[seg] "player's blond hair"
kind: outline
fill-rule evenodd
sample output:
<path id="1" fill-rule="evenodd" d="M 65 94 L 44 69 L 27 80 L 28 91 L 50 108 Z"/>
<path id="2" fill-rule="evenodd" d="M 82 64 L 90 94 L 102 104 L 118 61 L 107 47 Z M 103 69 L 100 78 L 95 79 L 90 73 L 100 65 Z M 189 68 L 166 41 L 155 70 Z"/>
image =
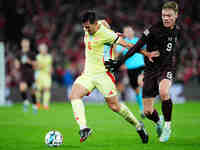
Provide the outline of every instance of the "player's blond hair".
<path id="1" fill-rule="evenodd" d="M 171 1 L 169 2 L 164 3 L 163 7 L 161 8 L 164 9 L 171 9 L 175 11 L 177 14 L 178 12 L 178 8 L 179 10 L 178 5 L 175 1 Z"/>

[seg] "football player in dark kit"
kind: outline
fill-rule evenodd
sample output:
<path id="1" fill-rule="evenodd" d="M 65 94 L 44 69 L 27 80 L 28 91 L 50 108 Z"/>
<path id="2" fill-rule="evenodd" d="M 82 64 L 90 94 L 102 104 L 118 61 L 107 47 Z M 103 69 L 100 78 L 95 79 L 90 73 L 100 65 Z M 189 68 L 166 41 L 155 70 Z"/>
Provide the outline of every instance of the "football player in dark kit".
<path id="1" fill-rule="evenodd" d="M 153 121 L 156 125 L 157 133 L 159 137 L 160 142 L 166 142 L 170 138 L 171 130 L 172 103 L 172 100 L 170 99 L 169 90 L 172 84 L 172 82 L 175 76 L 175 62 L 176 50 L 175 48 L 177 39 L 179 36 L 180 31 L 176 25 L 176 20 L 178 16 L 178 5 L 175 1 L 171 1 L 165 3 L 162 8 L 162 22 L 154 25 L 148 29 L 145 30 L 140 40 L 128 51 L 126 55 L 120 57 L 116 60 L 110 60 L 104 63 L 107 69 L 113 72 L 117 70 L 121 64 L 125 63 L 125 60 L 137 52 L 141 52 L 140 50 L 146 43 L 148 53 L 153 51 L 158 52 L 157 57 L 155 57 L 150 60 L 145 56 L 145 62 L 146 66 L 144 72 L 143 100 L 144 108 L 144 113 L 147 118 Z M 162 102 L 162 112 L 164 117 L 165 123 L 162 128 L 162 122 L 160 118 L 157 111 L 153 107 L 154 100 L 157 94 L 159 94 Z"/>
<path id="2" fill-rule="evenodd" d="M 25 112 L 28 111 L 28 107 L 29 103 L 28 98 L 28 91 L 30 91 L 30 93 L 33 105 L 32 107 L 35 114 L 37 112 L 36 101 L 35 93 L 33 87 L 34 82 L 35 80 L 34 73 L 34 69 L 36 53 L 31 49 L 31 42 L 29 38 L 28 37 L 24 37 L 21 41 L 21 47 L 20 51 L 16 54 L 15 66 L 20 70 L 21 76 L 21 80 L 19 84 L 19 88 L 21 96 L 24 102 L 24 110 Z"/>

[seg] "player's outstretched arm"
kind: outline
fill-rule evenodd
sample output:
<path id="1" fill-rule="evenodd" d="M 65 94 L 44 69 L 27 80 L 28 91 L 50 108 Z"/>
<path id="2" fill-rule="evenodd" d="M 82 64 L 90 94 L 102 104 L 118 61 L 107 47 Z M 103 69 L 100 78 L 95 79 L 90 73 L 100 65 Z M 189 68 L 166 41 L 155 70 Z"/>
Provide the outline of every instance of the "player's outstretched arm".
<path id="1" fill-rule="evenodd" d="M 153 62 L 153 57 L 158 57 L 160 55 L 159 51 L 157 51 L 149 52 L 141 49 L 146 43 L 146 37 L 144 34 L 137 43 L 129 49 L 129 51 L 125 54 L 127 55 L 122 56 L 120 59 L 121 63 L 123 64 L 128 58 L 132 56 L 136 53 L 138 52 L 142 54 L 147 57 L 148 57 L 149 61 Z"/>
<path id="2" fill-rule="evenodd" d="M 137 45 L 132 46 L 126 54 L 127 55 L 122 56 L 121 54 L 117 59 L 118 60 L 110 60 L 105 62 L 105 66 L 108 70 L 109 71 L 113 72 L 117 71 L 120 66 L 130 57 L 134 55 L 134 54 L 138 52 L 143 54 L 144 56 L 148 57 L 151 62 L 153 62 L 153 57 L 158 57 L 160 55 L 158 51 L 150 52 L 148 52 L 140 49 L 145 45 L 146 41 L 146 37 L 144 36 L 143 35 L 141 39 L 140 37 L 140 40 L 135 44 Z"/>
<path id="3" fill-rule="evenodd" d="M 126 42 L 121 38 L 120 38 L 117 43 L 118 44 L 122 45 L 123 47 L 130 48 L 130 50 L 125 54 L 127 55 L 122 56 L 124 55 L 121 55 L 115 60 L 110 59 L 109 61 L 105 61 L 105 63 L 104 63 L 107 70 L 108 68 L 108 71 L 113 72 L 117 71 L 118 69 L 126 60 L 127 59 L 133 55 L 137 52 L 139 52 L 142 47 L 144 44 L 141 43 L 141 39 L 136 43 L 137 44 L 133 46 L 133 45 Z"/>
<path id="4" fill-rule="evenodd" d="M 119 36 L 119 38 L 117 42 L 117 44 L 118 44 L 124 47 L 129 49 L 130 48 L 134 46 L 133 44 L 129 43 L 128 43 L 124 40 L 123 40 L 122 36 Z M 118 34 L 119 34 L 119 33 L 118 32 Z"/>
<path id="5" fill-rule="evenodd" d="M 109 61 L 105 61 L 105 66 L 108 70 L 109 71 L 114 72 L 118 70 L 118 69 L 126 60 L 137 52 L 140 52 L 141 48 L 145 45 L 145 40 L 143 37 L 136 43 L 137 44 L 133 46 L 133 44 L 126 43 L 123 39 L 120 38 L 117 43 L 118 44 L 119 44 L 127 48 L 130 48 L 128 52 L 127 51 L 126 55 L 122 56 L 124 55 L 120 55 L 117 59 L 118 60 L 112 60 L 110 59 Z"/>

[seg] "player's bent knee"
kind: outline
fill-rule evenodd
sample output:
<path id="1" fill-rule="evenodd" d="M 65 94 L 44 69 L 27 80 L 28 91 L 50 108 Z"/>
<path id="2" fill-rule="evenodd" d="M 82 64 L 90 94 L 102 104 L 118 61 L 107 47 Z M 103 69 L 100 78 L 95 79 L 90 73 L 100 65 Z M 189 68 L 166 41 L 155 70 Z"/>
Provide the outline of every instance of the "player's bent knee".
<path id="1" fill-rule="evenodd" d="M 144 109 L 144 113 L 145 115 L 149 115 L 153 113 L 152 109 Z"/>
<path id="2" fill-rule="evenodd" d="M 160 98 L 163 100 L 169 99 L 169 93 L 167 89 L 160 89 L 159 94 L 160 92 Z"/>
<path id="3" fill-rule="evenodd" d="M 76 99 L 73 93 L 71 92 L 69 96 L 69 100 L 71 100 Z"/>
<path id="4" fill-rule="evenodd" d="M 119 112 L 120 110 L 120 105 L 116 96 L 112 97 L 109 97 L 108 99 L 108 97 L 105 99 L 107 103 L 107 104 L 111 110 L 115 112 Z"/>
<path id="5" fill-rule="evenodd" d="M 119 112 L 120 111 L 120 107 L 116 104 L 108 104 L 110 109 L 115 112 Z"/>
<path id="6" fill-rule="evenodd" d="M 151 103 L 144 103 L 144 113 L 145 115 L 149 115 L 153 113 L 153 108 Z"/>
<path id="7" fill-rule="evenodd" d="M 75 99 L 81 99 L 82 98 L 79 93 L 72 91 L 69 96 L 69 98 L 71 101 Z"/>
<path id="8" fill-rule="evenodd" d="M 89 90 L 79 84 L 75 84 L 72 86 L 72 90 L 69 95 L 69 99 L 71 100 L 78 99 L 82 99 L 84 95 L 85 97 L 89 92 Z"/>

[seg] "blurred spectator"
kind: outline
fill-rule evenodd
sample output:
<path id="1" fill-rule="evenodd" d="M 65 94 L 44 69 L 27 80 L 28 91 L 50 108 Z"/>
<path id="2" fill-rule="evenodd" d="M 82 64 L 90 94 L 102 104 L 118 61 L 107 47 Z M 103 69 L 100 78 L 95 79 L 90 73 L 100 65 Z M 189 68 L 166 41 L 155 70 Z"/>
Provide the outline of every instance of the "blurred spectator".
<path id="1" fill-rule="evenodd" d="M 17 39 L 22 35 L 27 35 L 33 38 L 37 44 L 44 42 L 48 43 L 49 48 L 54 60 L 54 66 L 53 79 L 61 85 L 66 82 L 62 77 L 69 75 L 71 70 L 71 65 L 77 69 L 74 70 L 75 78 L 83 69 L 84 50 L 83 37 L 83 32 L 79 21 L 78 20 L 80 12 L 84 11 L 86 9 L 96 9 L 101 15 L 101 17 L 106 19 L 114 30 L 118 32 L 122 32 L 122 27 L 128 24 L 135 28 L 136 35 L 140 35 L 144 28 L 157 22 L 160 15 L 160 8 L 166 0 L 155 0 L 151 2 L 144 0 L 137 0 L 133 1 L 129 0 L 125 1 L 103 0 L 80 1 L 64 0 L 51 0 L 47 1 L 43 0 L 20 0 L 12 1 L 12 6 L 10 5 L 11 0 L 0 2 L 0 8 L 2 8 L 0 12 L 0 39 L 5 26 L 6 28 L 6 34 L 5 34 L 7 41 L 7 60 L 8 72 L 7 72 L 11 85 L 15 85 L 18 81 L 20 77 L 20 73 L 19 70 L 11 69 L 13 56 L 17 48 Z M 200 1 L 196 0 L 188 1 L 181 1 L 175 0 L 179 2 L 180 10 L 180 14 L 178 24 L 182 27 L 183 31 L 182 35 L 183 39 L 179 43 L 178 53 L 181 57 L 178 69 L 177 77 L 187 83 L 191 78 L 196 77 L 200 80 L 200 51 L 199 53 L 200 45 L 200 17 Z M 64 64 L 71 64 L 65 69 Z M 76 61 L 75 62 L 70 58 L 74 57 Z M 15 28 L 12 27 L 14 23 Z"/>
<path id="2" fill-rule="evenodd" d="M 66 70 L 63 76 L 63 81 L 66 88 L 66 91 L 67 99 L 68 101 L 69 94 L 71 91 L 74 80 L 75 82 L 76 72 L 76 68 L 77 68 L 75 63 L 71 62 L 73 63 L 69 64 L 69 66 Z"/>
<path id="3" fill-rule="evenodd" d="M 1 41 L 5 40 L 5 36 L 4 33 L 5 29 L 6 19 L 3 13 L 3 12 L 0 11 L 0 41 Z"/>
<path id="4" fill-rule="evenodd" d="M 65 72 L 62 66 L 60 65 L 58 65 L 55 69 L 55 74 L 54 72 L 53 78 L 56 82 L 57 80 L 57 82 L 59 85 L 63 85 L 63 76 Z"/>
<path id="5" fill-rule="evenodd" d="M 200 85 L 200 54 L 197 61 L 197 74 L 198 82 Z"/>

